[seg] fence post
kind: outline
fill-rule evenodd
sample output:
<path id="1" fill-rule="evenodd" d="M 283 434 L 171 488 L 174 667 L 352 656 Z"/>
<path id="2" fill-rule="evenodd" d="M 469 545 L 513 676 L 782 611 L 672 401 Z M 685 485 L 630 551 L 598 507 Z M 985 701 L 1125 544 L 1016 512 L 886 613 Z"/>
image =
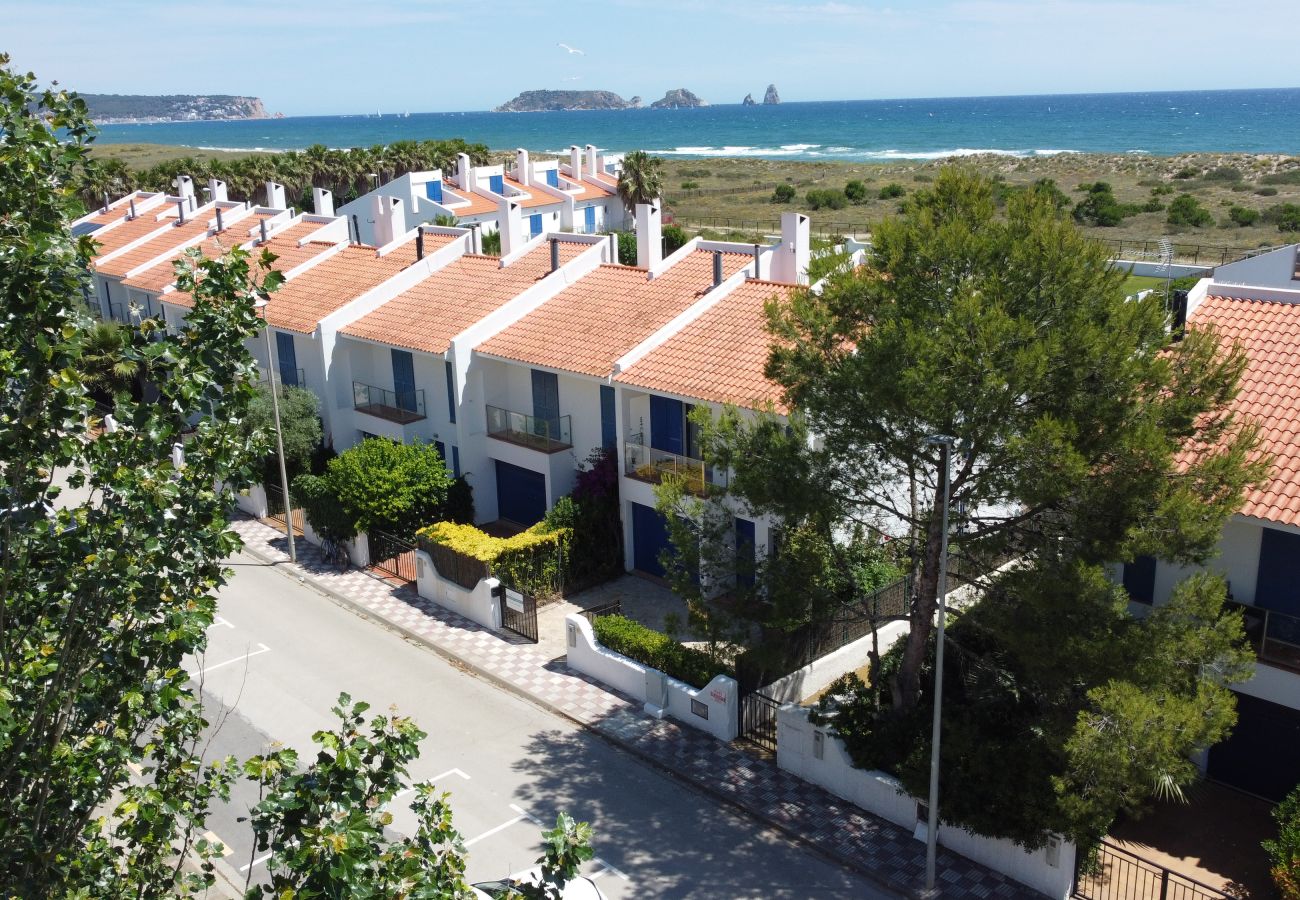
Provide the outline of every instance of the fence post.
<path id="1" fill-rule="evenodd" d="M 1161 877 L 1160 896 L 1159 900 L 1167 900 L 1169 869 L 1162 866 L 1161 869 Z"/>

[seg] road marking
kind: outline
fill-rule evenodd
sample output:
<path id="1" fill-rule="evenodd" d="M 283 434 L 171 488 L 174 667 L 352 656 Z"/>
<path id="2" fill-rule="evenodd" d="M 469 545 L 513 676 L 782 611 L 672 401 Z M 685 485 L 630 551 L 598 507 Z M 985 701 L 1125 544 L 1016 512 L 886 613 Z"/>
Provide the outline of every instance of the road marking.
<path id="1" fill-rule="evenodd" d="M 464 846 L 467 848 L 520 822 L 532 819 L 528 814 L 523 813 L 485 832 L 470 840 L 464 842 Z M 516 808 L 512 803 L 512 808 Z"/>
<path id="2" fill-rule="evenodd" d="M 255 859 L 252 862 L 239 867 L 238 871 L 242 872 L 246 872 L 252 867 L 263 863 L 270 859 L 272 854 L 268 853 L 263 856 Z"/>
<path id="3" fill-rule="evenodd" d="M 537 826 L 541 827 L 543 823 L 541 821 L 531 814 L 514 803 L 510 804 L 510 808 Z"/>
<path id="4" fill-rule="evenodd" d="M 454 774 L 465 780 L 472 780 L 470 776 L 458 768 L 454 768 L 445 772 L 424 780 L 434 783 L 440 782 Z M 395 794 L 393 799 L 398 799 L 414 792 L 417 788 L 411 787 Z"/>
<path id="5" fill-rule="evenodd" d="M 202 837 L 214 845 L 219 844 L 223 847 L 221 855 L 223 858 L 232 854 L 233 850 L 229 844 L 221 840 L 213 831 L 210 830 L 203 833 Z"/>
<path id="6" fill-rule="evenodd" d="M 599 857 L 594 857 L 592 861 L 604 867 L 588 877 L 593 880 L 597 879 L 610 872 L 625 881 L 631 881 L 627 875 L 604 859 Z"/>
<path id="7" fill-rule="evenodd" d="M 226 627 L 233 630 L 235 627 L 230 621 L 220 616 L 216 616 L 212 624 L 208 626 L 208 630 L 218 627 Z"/>
<path id="8" fill-rule="evenodd" d="M 248 651 L 245 655 L 231 659 L 200 669 L 193 677 L 200 677 L 219 668 L 236 663 L 245 662 L 252 657 L 271 651 L 264 643 L 259 642 L 257 646 L 261 649 L 253 651 Z"/>

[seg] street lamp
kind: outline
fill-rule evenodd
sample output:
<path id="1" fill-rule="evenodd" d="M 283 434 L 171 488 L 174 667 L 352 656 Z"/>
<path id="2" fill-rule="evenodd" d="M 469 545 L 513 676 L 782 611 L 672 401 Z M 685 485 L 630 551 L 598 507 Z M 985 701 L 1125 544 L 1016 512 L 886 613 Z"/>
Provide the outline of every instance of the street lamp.
<path id="1" fill-rule="evenodd" d="M 927 830 L 925 892 L 931 895 L 935 890 L 937 846 L 941 719 L 944 658 L 948 547 L 948 516 L 950 481 L 950 459 L 955 439 L 950 436 L 937 435 L 926 438 L 926 445 L 940 447 L 942 510 L 941 554 L 939 569 L 935 675 Z"/>
<path id="2" fill-rule="evenodd" d="M 267 300 L 261 299 L 255 302 L 255 308 L 261 312 L 264 323 L 264 331 L 266 339 L 268 365 L 267 370 L 273 409 L 280 476 L 285 510 L 285 524 L 289 557 L 292 562 L 296 562 L 296 552 L 292 522 L 292 511 L 283 446 L 280 415 L 278 404 L 278 393 L 275 381 L 275 368 L 272 348 L 271 331 L 265 317 L 265 309 L 269 304 Z"/>

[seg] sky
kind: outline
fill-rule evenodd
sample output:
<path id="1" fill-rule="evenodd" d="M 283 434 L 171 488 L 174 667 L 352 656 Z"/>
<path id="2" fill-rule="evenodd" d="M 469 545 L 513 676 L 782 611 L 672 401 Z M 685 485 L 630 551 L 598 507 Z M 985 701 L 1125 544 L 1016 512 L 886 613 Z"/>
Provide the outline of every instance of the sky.
<path id="1" fill-rule="evenodd" d="M 650 102 L 671 88 L 687 87 L 711 103 L 735 103 L 775 82 L 784 101 L 1282 87 L 1300 86 L 1294 47 L 1295 0 L 1066 0 L 813 0 L 537 0 L 493 0 L 489 3 L 406 0 L 0 0 L 0 51 L 11 53 L 14 65 L 84 93 L 231 94 L 261 97 L 270 113 L 309 115 L 391 110 L 422 112 L 491 109 L 526 89 L 603 89 Z"/>

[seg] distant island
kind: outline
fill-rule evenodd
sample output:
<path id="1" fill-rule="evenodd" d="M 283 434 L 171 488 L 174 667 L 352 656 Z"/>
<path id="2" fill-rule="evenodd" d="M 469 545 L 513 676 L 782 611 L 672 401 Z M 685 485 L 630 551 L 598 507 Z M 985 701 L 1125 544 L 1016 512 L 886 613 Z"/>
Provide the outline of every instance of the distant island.
<path id="1" fill-rule="evenodd" d="M 707 107 L 709 103 L 685 88 L 679 88 L 668 91 L 662 99 L 653 102 L 650 107 L 654 109 L 670 109 Z"/>
<path id="2" fill-rule="evenodd" d="M 493 112 L 519 112 L 585 110 L 610 110 L 640 108 L 642 99 L 638 96 L 625 100 L 617 93 L 601 90 L 526 90 L 510 101 L 495 108 Z"/>
<path id="3" fill-rule="evenodd" d="M 742 102 L 742 105 L 746 106 L 750 106 L 757 105 L 753 98 L 752 93 L 747 93 Z"/>
<path id="4" fill-rule="evenodd" d="M 139 122 L 164 122 L 269 118 L 260 98 L 229 95 L 159 95 L 80 94 L 81 98 L 86 102 L 91 119 L 100 124 L 115 124 Z"/>
<path id="5" fill-rule="evenodd" d="M 769 84 L 766 90 L 763 102 L 764 105 L 776 105 L 782 103 L 775 84 Z"/>

